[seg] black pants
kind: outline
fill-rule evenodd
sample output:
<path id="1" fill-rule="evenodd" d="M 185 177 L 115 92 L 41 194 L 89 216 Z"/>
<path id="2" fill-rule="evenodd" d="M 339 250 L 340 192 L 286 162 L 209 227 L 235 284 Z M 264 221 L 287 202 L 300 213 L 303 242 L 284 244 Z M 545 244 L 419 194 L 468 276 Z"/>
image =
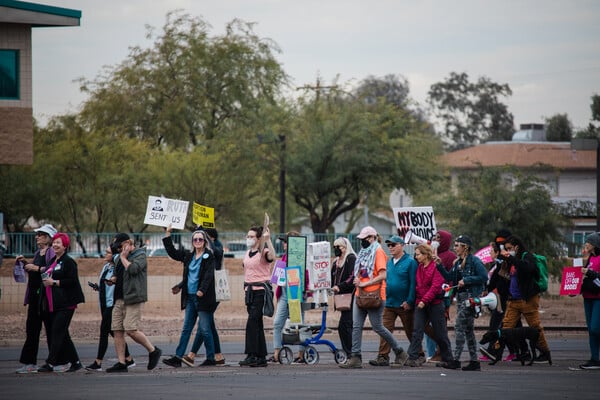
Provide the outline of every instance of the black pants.
<path id="1" fill-rule="evenodd" d="M 26 327 L 26 339 L 21 352 L 20 361 L 23 364 L 37 364 L 37 360 L 42 324 L 44 325 L 47 335 L 47 341 L 48 349 L 50 346 L 50 322 L 49 315 L 45 313 L 45 317 L 40 313 L 39 306 L 39 296 L 30 296 L 27 312 Z"/>
<path id="2" fill-rule="evenodd" d="M 245 353 L 249 356 L 262 357 L 266 357 L 267 353 L 267 349 L 263 323 L 263 313 L 262 311 L 264 302 L 265 292 L 264 290 L 255 290 L 246 295 L 246 304 L 248 315 L 248 319 L 246 324 L 245 339 Z M 252 291 L 249 286 L 247 290 Z"/>
<path id="3" fill-rule="evenodd" d="M 46 362 L 52 365 L 61 365 L 64 361 L 72 363 L 79 362 L 78 354 L 72 341 L 69 332 L 70 323 L 74 314 L 75 309 L 69 309 L 65 310 L 59 310 L 51 313 L 52 325 L 51 329 L 50 350 Z"/>
<path id="4" fill-rule="evenodd" d="M 352 309 L 347 311 L 342 311 L 338 324 L 338 332 L 342 348 L 346 352 L 347 356 L 351 354 L 352 342 L 352 329 L 353 325 L 352 316 Z"/>
<path id="5" fill-rule="evenodd" d="M 112 317 L 112 313 L 113 307 L 103 307 L 101 310 L 101 321 L 99 342 L 97 355 L 96 359 L 103 360 L 108 347 L 108 335 L 114 337 L 113 331 L 111 329 Z M 125 354 L 126 358 L 130 356 L 127 344 L 126 343 Z"/>

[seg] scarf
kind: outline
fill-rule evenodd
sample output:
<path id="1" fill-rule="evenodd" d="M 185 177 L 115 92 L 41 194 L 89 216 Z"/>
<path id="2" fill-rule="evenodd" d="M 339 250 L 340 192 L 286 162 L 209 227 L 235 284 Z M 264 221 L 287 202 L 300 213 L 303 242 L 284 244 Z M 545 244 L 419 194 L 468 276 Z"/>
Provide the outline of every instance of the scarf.
<path id="1" fill-rule="evenodd" d="M 359 274 L 361 270 L 366 270 L 368 274 L 369 278 L 373 278 L 376 251 L 382 246 L 375 240 L 369 247 L 365 248 L 361 248 L 357 257 L 354 269 L 354 277 L 360 277 L 363 276 Z"/>

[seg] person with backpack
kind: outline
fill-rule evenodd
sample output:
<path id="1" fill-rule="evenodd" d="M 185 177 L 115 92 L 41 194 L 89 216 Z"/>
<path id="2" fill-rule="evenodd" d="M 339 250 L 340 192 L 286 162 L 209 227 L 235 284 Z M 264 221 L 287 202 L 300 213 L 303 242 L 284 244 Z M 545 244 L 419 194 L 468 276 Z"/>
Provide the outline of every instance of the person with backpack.
<path id="1" fill-rule="evenodd" d="M 540 278 L 540 273 L 534 254 L 528 250 L 522 240 L 518 237 L 513 235 L 507 239 L 501 252 L 501 257 L 506 260 L 510 266 L 510 271 L 509 296 L 503 321 L 503 328 L 514 328 L 522 314 L 530 327 L 539 329 L 540 335 L 537 347 L 541 352 L 534 362 L 539 363 L 551 362 L 550 350 L 546 340 L 540 318 L 539 307 L 541 290 L 537 282 Z"/>

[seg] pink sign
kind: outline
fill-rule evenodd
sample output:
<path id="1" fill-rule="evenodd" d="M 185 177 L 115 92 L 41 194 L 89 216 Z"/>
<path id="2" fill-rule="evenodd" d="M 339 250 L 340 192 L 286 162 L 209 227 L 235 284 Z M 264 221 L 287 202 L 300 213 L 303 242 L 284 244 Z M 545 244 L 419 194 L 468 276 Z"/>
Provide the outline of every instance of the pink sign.
<path id="1" fill-rule="evenodd" d="M 581 287 L 583 278 L 582 274 L 581 267 L 564 267 L 563 270 L 560 289 L 560 296 L 569 295 L 576 295 L 580 294 Z"/>
<path id="2" fill-rule="evenodd" d="M 480 259 L 484 264 L 492 262 L 493 260 L 491 256 L 491 252 L 492 248 L 491 246 L 487 246 L 477 251 L 474 255 Z"/>

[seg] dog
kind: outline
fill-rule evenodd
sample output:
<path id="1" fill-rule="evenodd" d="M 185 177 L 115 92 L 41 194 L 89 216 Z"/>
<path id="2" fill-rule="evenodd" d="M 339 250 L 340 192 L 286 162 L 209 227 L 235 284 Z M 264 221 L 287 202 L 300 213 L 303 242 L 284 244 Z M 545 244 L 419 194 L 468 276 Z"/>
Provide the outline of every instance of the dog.
<path id="1" fill-rule="evenodd" d="M 539 340 L 540 332 L 537 328 L 527 327 L 521 327 L 517 328 L 492 330 L 485 333 L 479 343 L 482 345 L 498 341 L 501 349 L 505 346 L 515 352 L 521 361 L 521 366 L 525 365 L 525 361 L 521 349 L 520 343 L 524 340 L 529 343 L 531 358 L 528 365 L 532 365 L 536 358 L 536 352 L 538 340 Z M 489 364 L 493 365 L 501 358 L 496 356 L 496 359 Z M 548 353 L 549 363 L 551 365 L 553 364 Z"/>

